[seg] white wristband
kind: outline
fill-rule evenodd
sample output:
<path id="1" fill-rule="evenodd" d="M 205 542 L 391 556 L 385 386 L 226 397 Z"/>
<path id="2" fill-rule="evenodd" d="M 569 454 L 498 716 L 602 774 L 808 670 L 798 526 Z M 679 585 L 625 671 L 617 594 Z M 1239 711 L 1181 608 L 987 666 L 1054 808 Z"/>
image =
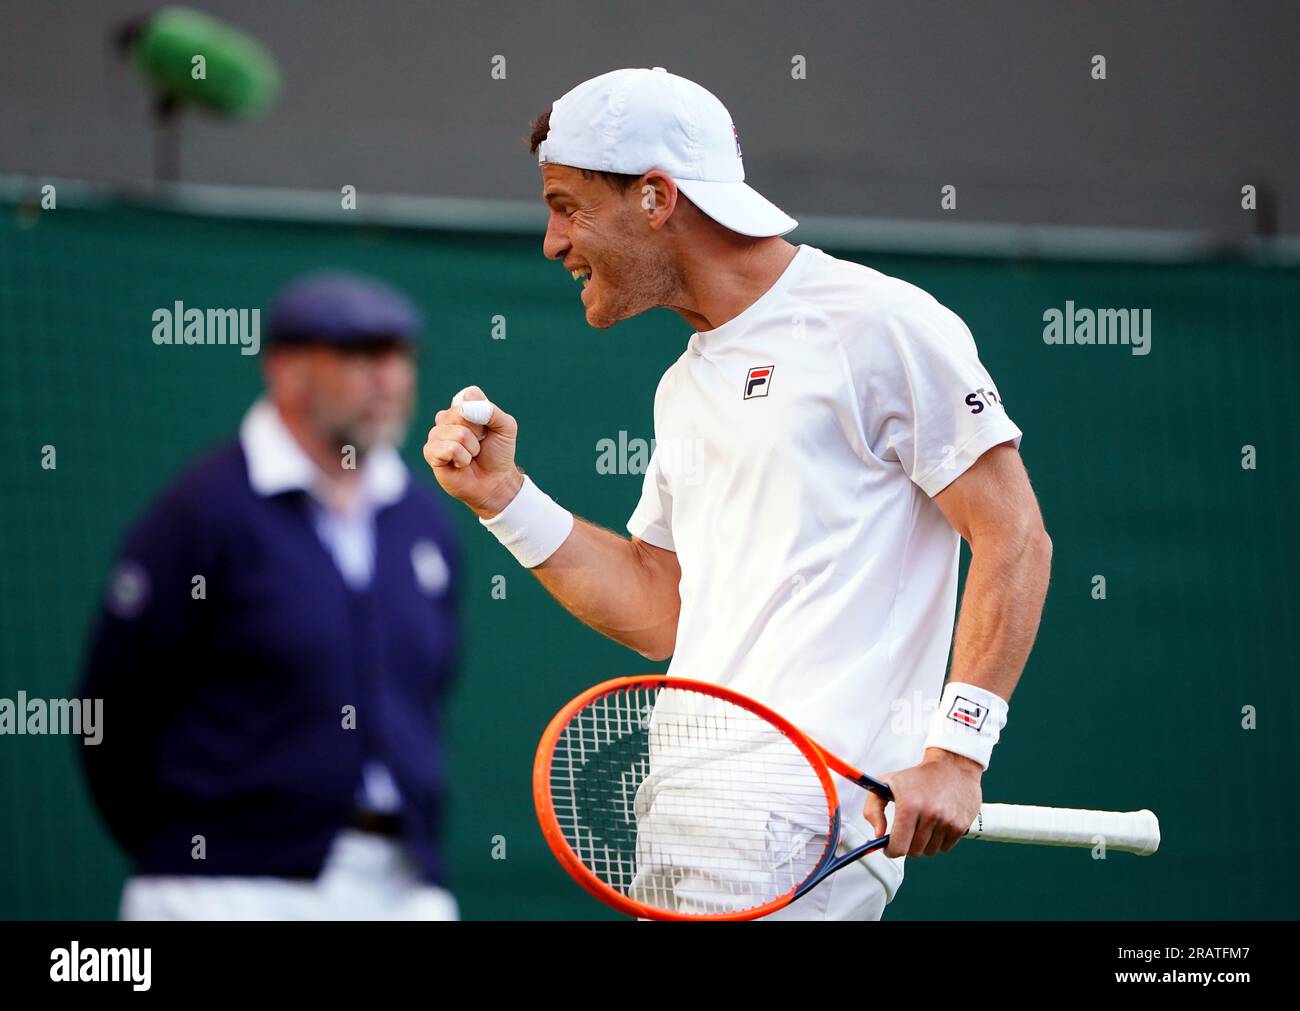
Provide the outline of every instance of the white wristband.
<path id="1" fill-rule="evenodd" d="M 494 534 L 524 567 L 531 568 L 540 564 L 552 555 L 566 540 L 574 525 L 573 515 L 540 490 L 526 474 L 523 483 L 516 495 L 502 511 L 489 519 L 480 519 L 480 523 Z"/>
<path id="2" fill-rule="evenodd" d="M 1007 720 L 1008 704 L 997 695 L 977 686 L 958 682 L 949 682 L 945 687 L 938 709 L 931 716 L 925 748 L 940 748 L 969 758 L 979 763 L 984 770 L 988 769 L 992 751 Z"/>

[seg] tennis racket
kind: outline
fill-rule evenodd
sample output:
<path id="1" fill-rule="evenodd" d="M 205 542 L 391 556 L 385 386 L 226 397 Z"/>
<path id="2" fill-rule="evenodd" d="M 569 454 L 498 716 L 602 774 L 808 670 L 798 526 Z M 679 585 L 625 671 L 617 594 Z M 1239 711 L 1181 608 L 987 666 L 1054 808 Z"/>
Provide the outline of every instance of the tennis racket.
<path id="1" fill-rule="evenodd" d="M 561 865 L 592 895 L 623 913 L 651 919 L 755 919 L 788 905 L 839 869 L 888 844 L 887 834 L 839 854 L 842 820 L 831 771 L 891 801 L 890 788 L 825 751 L 780 715 L 734 691 L 701 681 L 645 675 L 609 680 L 582 693 L 561 709 L 545 731 L 536 754 L 533 780 L 535 804 L 544 836 Z M 985 803 L 966 836 L 995 841 L 1090 847 L 1103 840 L 1107 848 L 1146 855 L 1156 851 L 1160 838 L 1157 818 L 1148 810 L 1124 813 Z"/>

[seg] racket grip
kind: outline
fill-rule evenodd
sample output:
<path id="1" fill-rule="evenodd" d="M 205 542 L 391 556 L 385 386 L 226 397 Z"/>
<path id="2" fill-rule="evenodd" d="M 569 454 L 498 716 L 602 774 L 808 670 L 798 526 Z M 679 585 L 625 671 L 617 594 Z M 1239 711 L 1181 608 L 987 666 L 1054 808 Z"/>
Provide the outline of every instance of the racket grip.
<path id="1" fill-rule="evenodd" d="M 1158 820 L 1152 811 L 1115 812 L 1003 804 L 984 804 L 966 837 L 992 841 L 1091 848 L 1101 840 L 1107 848 L 1145 856 L 1154 853 L 1160 844 L 1160 832 Z"/>

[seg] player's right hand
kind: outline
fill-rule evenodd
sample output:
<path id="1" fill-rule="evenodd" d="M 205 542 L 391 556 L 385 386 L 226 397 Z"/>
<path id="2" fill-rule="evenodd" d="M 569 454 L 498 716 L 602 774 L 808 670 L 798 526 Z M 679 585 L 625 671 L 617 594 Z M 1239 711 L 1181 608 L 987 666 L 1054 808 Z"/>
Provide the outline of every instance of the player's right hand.
<path id="1" fill-rule="evenodd" d="M 451 496 L 465 503 L 481 518 L 489 518 L 499 513 L 514 497 L 523 483 L 523 476 L 515 463 L 518 425 L 513 417 L 494 404 L 486 425 L 472 423 L 462 412 L 458 404 L 463 401 L 486 401 L 486 396 L 478 386 L 470 386 L 459 392 L 448 408 L 437 413 L 434 426 L 429 432 L 423 454 L 440 486 Z"/>

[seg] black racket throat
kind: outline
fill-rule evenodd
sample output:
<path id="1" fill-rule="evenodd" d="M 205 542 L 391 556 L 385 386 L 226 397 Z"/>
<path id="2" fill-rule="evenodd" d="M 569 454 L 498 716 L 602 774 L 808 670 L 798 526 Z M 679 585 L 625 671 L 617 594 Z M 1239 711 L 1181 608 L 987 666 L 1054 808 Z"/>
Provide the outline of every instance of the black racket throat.
<path id="1" fill-rule="evenodd" d="M 879 796 L 887 802 L 893 802 L 894 798 L 892 791 L 886 783 L 877 780 L 867 775 L 863 774 L 856 778 L 856 784 Z"/>

